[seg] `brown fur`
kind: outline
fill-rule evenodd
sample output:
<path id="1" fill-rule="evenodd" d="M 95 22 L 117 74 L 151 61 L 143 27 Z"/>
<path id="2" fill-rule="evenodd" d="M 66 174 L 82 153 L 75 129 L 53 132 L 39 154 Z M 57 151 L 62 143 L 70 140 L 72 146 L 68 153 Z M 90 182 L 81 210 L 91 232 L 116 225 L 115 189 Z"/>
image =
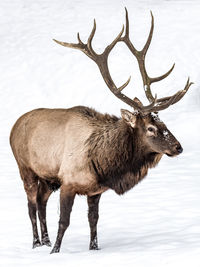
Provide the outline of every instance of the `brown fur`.
<path id="1" fill-rule="evenodd" d="M 146 176 L 149 168 L 155 167 L 160 160 L 163 154 L 174 156 L 180 153 L 181 146 L 165 126 L 159 119 L 157 115 L 148 115 L 144 117 L 139 114 L 131 113 L 122 109 L 122 118 L 118 118 L 107 114 L 104 115 L 92 109 L 85 107 L 80 106 L 69 109 L 40 109 L 34 110 L 23 115 L 15 124 L 11 132 L 10 141 L 13 152 L 19 167 L 20 173 L 28 199 L 29 213 L 33 228 L 33 237 L 34 235 L 33 247 L 43 244 L 50 245 L 46 224 L 46 204 L 51 193 L 61 186 L 61 220 L 59 224 L 59 230 L 56 243 L 52 252 L 59 252 L 61 242 L 65 230 L 69 224 L 69 218 L 73 203 L 76 194 L 83 194 L 88 196 L 92 200 L 92 196 L 99 195 L 108 189 L 112 189 L 118 194 L 122 194 L 129 190 Z M 93 216 L 90 211 L 89 215 L 90 225 L 95 229 L 91 229 L 92 237 L 90 247 L 97 247 L 96 227 L 93 222 L 97 223 L 97 215 Z M 37 230 L 36 217 L 36 213 L 37 207 L 41 224 L 42 242 L 40 242 Z M 98 210 L 98 201 L 94 201 L 95 205 L 95 210 Z M 62 218 L 68 220 L 64 223 Z M 68 209 L 66 204 L 69 203 Z"/>
<path id="2" fill-rule="evenodd" d="M 135 133 L 136 138 L 133 140 L 134 131 L 131 129 L 127 129 L 127 125 L 123 125 L 123 121 L 119 121 L 117 126 L 115 130 L 111 129 L 106 132 L 107 138 L 103 138 L 101 137 L 104 135 L 100 134 L 96 136 L 95 135 L 89 138 L 90 146 L 89 144 L 90 149 L 88 153 L 89 157 L 91 161 L 91 169 L 93 168 L 99 183 L 113 189 L 116 193 L 121 194 L 125 192 L 130 189 L 146 176 L 149 168 L 155 167 L 161 158 L 162 154 L 151 152 L 147 150 L 145 155 L 145 147 L 139 144 L 139 140 L 137 140 L 137 134 Z M 122 128 L 120 132 L 117 127 Z M 97 139 L 101 138 L 103 139 L 101 141 Z"/>

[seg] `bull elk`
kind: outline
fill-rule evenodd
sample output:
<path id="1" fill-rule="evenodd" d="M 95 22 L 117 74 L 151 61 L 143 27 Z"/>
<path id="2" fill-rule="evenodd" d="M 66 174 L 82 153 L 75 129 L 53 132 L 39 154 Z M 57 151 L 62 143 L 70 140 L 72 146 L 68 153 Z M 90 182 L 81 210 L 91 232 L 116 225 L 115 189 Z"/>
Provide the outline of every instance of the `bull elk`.
<path id="1" fill-rule="evenodd" d="M 51 246 L 46 225 L 46 206 L 48 199 L 52 192 L 60 187 L 60 217 L 57 238 L 51 253 L 59 252 L 64 233 L 70 223 L 70 215 L 76 194 L 86 195 L 88 203 L 88 217 L 90 228 L 90 250 L 98 249 L 97 235 L 98 207 L 101 194 L 111 188 L 118 194 L 123 194 L 134 186 L 147 175 L 148 169 L 156 166 L 164 154 L 168 156 L 176 156 L 183 151 L 181 145 L 158 117 L 158 112 L 176 103 L 185 95 L 192 83 L 188 79 L 184 89 L 171 96 L 160 98 L 154 97 L 151 91 L 151 84 L 160 81 L 169 75 L 175 66 L 162 76 L 152 78 L 148 76 L 145 66 L 145 57 L 151 41 L 154 27 L 154 19 L 151 12 L 151 28 L 146 43 L 141 51 L 136 50 L 129 37 L 129 24 L 128 13 L 126 9 L 126 25 L 112 43 L 106 47 L 102 54 L 98 54 L 93 50 L 92 42 L 96 29 L 96 21 L 86 44 L 82 42 L 78 33 L 78 44 L 62 42 L 55 40 L 60 45 L 81 50 L 97 64 L 102 76 L 108 87 L 114 95 L 133 108 L 133 112 L 122 109 L 120 118 L 106 114 L 102 114 L 88 107 L 78 106 L 67 109 L 36 109 L 21 116 L 13 126 L 10 137 L 10 143 L 17 163 L 27 196 L 29 214 L 33 231 L 33 248 L 42 245 Z M 108 66 L 108 55 L 118 42 L 124 42 L 137 60 L 143 81 L 146 96 L 151 104 L 145 106 L 138 98 L 131 99 L 121 92 L 127 86 L 131 78 L 118 89 L 111 77 Z M 41 231 L 41 241 L 38 234 L 36 218 L 37 211 L 39 216 Z"/>

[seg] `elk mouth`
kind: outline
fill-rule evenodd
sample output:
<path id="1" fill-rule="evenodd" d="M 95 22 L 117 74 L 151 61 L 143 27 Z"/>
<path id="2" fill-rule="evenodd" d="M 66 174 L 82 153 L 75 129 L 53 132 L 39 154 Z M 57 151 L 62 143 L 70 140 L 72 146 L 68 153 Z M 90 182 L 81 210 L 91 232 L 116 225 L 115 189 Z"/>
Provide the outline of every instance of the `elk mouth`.
<path id="1" fill-rule="evenodd" d="M 164 154 L 171 158 L 175 157 L 181 154 L 182 153 L 177 152 L 172 154 L 168 152 Z"/>
<path id="2" fill-rule="evenodd" d="M 172 157 L 177 156 L 169 153 L 165 153 L 168 157 Z"/>

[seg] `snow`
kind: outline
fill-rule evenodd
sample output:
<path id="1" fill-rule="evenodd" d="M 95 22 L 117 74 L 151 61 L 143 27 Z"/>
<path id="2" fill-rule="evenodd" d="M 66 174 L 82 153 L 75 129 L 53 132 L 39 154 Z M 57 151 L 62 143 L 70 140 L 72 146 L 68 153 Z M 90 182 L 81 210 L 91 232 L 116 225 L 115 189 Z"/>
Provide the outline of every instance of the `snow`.
<path id="1" fill-rule="evenodd" d="M 165 131 L 164 129 L 163 134 L 165 138 L 165 139 L 169 139 L 169 133 L 166 129 Z"/>
<path id="2" fill-rule="evenodd" d="M 1 60 L 0 67 L 0 109 L 1 128 L 0 143 L 1 150 L 0 157 L 1 166 L 0 207 L 1 211 L 0 228 L 0 266 L 83 266 L 166 266 L 189 266 L 196 267 L 200 266 L 200 188 L 199 173 L 200 151 L 199 143 L 200 121 L 200 95 L 199 91 L 200 65 L 199 61 L 200 49 L 200 2 L 196 0 L 134 0 L 92 0 L 50 0 L 1 0 L 0 5 L 0 56 Z M 183 89 L 188 77 L 195 83 L 180 102 L 160 114 L 161 119 L 167 124 L 169 129 L 182 144 L 184 151 L 179 157 L 173 158 L 164 157 L 156 168 L 149 171 L 148 177 L 124 196 L 119 197 L 112 191 L 104 193 L 100 202 L 100 216 L 98 232 L 101 251 L 89 251 L 89 229 L 87 219 L 87 206 L 85 197 L 76 197 L 72 213 L 70 226 L 65 235 L 60 253 L 50 255 L 50 248 L 42 247 L 32 250 L 32 232 L 27 210 L 26 197 L 19 175 L 17 166 L 9 146 L 9 134 L 12 126 L 18 117 L 29 110 L 40 107 L 70 107 L 79 104 L 94 107 L 100 111 L 120 115 L 120 108 L 127 108 L 127 106 L 114 97 L 107 88 L 95 64 L 79 51 L 62 47 L 53 42 L 53 38 L 68 42 L 77 42 L 75 33 L 79 32 L 84 43 L 92 29 L 94 17 L 97 23 L 97 29 L 93 44 L 95 50 L 99 53 L 116 37 L 125 21 L 125 5 L 129 11 L 130 31 L 131 39 L 138 50 L 144 45 L 150 26 L 150 9 L 155 16 L 155 27 L 153 39 L 147 55 L 146 67 L 151 77 L 158 76 L 165 72 L 176 62 L 175 68 L 170 76 L 160 83 L 153 85 L 153 93 L 160 97 L 172 94 L 177 91 Z M 131 74 L 131 82 L 124 91 L 129 96 L 137 96 L 145 103 L 142 82 L 135 59 L 123 44 L 117 44 L 108 59 L 112 77 L 118 86 L 124 83 Z M 59 193 L 55 192 L 51 197 L 48 204 L 47 217 L 50 238 L 53 243 L 56 237 L 59 215 Z"/>

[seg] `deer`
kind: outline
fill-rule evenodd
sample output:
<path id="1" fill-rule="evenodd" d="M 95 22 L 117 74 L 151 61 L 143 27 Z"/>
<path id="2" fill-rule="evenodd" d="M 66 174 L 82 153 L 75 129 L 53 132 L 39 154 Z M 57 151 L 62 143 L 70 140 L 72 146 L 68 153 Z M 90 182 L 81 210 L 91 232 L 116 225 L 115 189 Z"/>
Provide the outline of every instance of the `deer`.
<path id="1" fill-rule="evenodd" d="M 70 223 L 70 216 L 76 195 L 87 195 L 88 209 L 88 218 L 90 229 L 90 239 L 89 250 L 98 250 L 97 227 L 99 216 L 99 203 L 102 193 L 110 189 L 114 190 L 119 195 L 123 194 L 139 183 L 147 174 L 149 169 L 155 167 L 164 155 L 175 157 L 183 152 L 182 146 L 159 117 L 158 113 L 181 100 L 192 84 L 189 77 L 183 90 L 178 91 L 174 95 L 160 98 L 152 95 L 151 84 L 162 80 L 172 72 L 174 65 L 163 75 L 153 78 L 148 75 L 145 66 L 145 57 L 152 38 L 154 26 L 154 18 L 151 11 L 151 28 L 146 42 L 142 50 L 136 50 L 129 36 L 129 21 L 127 8 L 125 10 L 125 26 L 111 44 L 107 46 L 102 54 L 97 54 L 92 47 L 92 42 L 96 29 L 95 21 L 87 43 L 83 43 L 78 32 L 78 43 L 70 43 L 53 40 L 64 47 L 77 49 L 83 52 L 96 63 L 107 86 L 114 95 L 134 110 L 121 109 L 121 117 L 101 113 L 92 108 L 81 106 L 77 106 L 66 109 L 52 109 L 42 108 L 33 110 L 21 116 L 13 126 L 10 136 L 10 144 L 19 169 L 20 175 L 27 195 L 29 216 L 32 224 L 33 238 L 33 248 L 43 245 L 51 246 L 46 221 L 46 208 L 47 202 L 52 192 L 60 188 L 60 215 L 56 240 L 51 253 L 59 253 L 64 234 Z M 110 75 L 108 64 L 108 56 L 118 42 L 123 42 L 137 59 L 145 91 L 149 104 L 145 105 L 136 97 L 132 99 L 121 92 L 129 84 L 130 78 L 122 86 L 117 87 Z M 38 233 L 37 222 L 37 216 L 39 217 L 41 232 L 41 240 Z"/>

